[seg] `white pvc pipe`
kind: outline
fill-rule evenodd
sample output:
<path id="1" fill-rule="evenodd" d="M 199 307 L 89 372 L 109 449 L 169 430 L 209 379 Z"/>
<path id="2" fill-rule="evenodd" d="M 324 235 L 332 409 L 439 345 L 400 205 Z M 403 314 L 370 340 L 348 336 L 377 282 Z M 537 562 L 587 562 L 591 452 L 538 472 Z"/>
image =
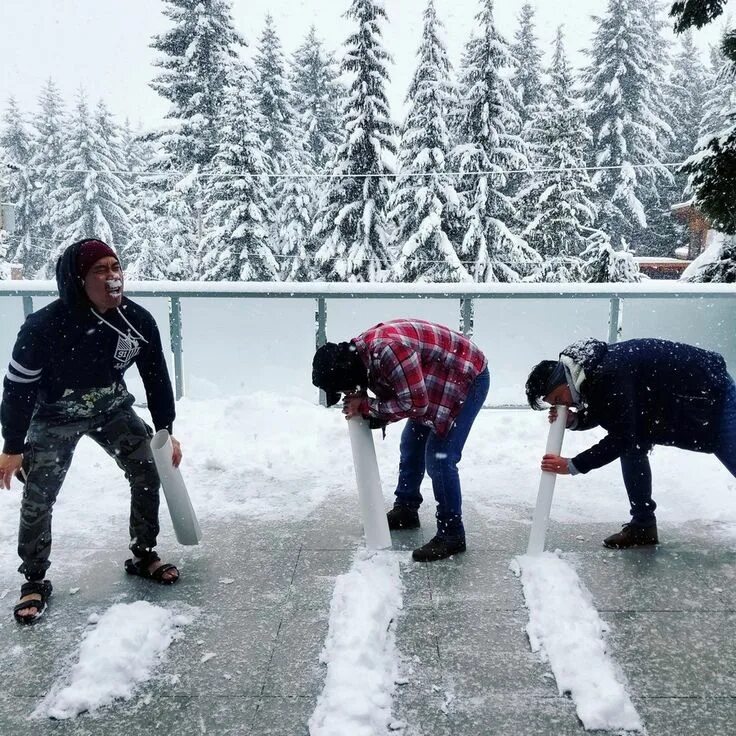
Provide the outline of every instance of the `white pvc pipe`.
<path id="1" fill-rule="evenodd" d="M 544 550 L 546 533 L 551 507 L 557 474 L 550 472 L 542 472 L 539 486 L 536 506 L 534 512 L 527 551 L 528 555 L 540 555 Z M 545 454 L 553 454 L 560 455 L 562 446 L 567 417 L 567 406 L 557 406 L 557 419 L 550 425 Z"/>
<path id="2" fill-rule="evenodd" d="M 177 541 L 183 545 L 197 545 L 201 539 L 201 530 L 190 500 L 188 493 L 179 469 L 173 465 L 173 448 L 169 432 L 165 429 L 157 432 L 151 440 L 151 449 L 169 510 Z"/>
<path id="3" fill-rule="evenodd" d="M 392 547 L 392 543 L 385 510 L 381 483 L 373 439 L 368 421 L 357 415 L 347 421 L 350 439 L 366 542 L 368 549 L 384 549 Z"/>

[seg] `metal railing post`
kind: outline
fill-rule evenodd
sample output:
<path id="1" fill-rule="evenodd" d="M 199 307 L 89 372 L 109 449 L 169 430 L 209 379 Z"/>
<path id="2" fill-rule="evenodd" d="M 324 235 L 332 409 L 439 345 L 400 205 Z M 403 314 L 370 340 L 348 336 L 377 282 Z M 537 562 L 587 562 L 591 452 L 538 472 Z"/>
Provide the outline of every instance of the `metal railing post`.
<path id="1" fill-rule="evenodd" d="M 33 313 L 34 309 L 33 304 L 33 298 L 30 296 L 22 296 L 24 315 L 26 318 Z"/>
<path id="2" fill-rule="evenodd" d="M 620 340 L 622 333 L 622 328 L 623 306 L 622 301 L 620 297 L 611 297 L 609 303 L 608 343 L 615 343 Z"/>
<path id="3" fill-rule="evenodd" d="M 469 338 L 473 336 L 474 320 L 474 302 L 472 298 L 468 297 L 462 297 L 460 300 L 460 328 L 462 333 Z"/>
<path id="4" fill-rule="evenodd" d="M 315 323 L 315 349 L 316 349 L 327 343 L 326 328 L 327 314 L 326 305 L 326 301 L 324 297 L 320 297 L 316 299 Z M 319 404 L 326 407 L 326 397 L 324 392 L 321 388 L 319 391 Z"/>
<path id="5" fill-rule="evenodd" d="M 183 366 L 183 348 L 181 306 L 179 297 L 169 297 L 169 322 L 171 347 L 174 359 L 175 395 L 177 401 L 183 397 L 185 392 Z"/>

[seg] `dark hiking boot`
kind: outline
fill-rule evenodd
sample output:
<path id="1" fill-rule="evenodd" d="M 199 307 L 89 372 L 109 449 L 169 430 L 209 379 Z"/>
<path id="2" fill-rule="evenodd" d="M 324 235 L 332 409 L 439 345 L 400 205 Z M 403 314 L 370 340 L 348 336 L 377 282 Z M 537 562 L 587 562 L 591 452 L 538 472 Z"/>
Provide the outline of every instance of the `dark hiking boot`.
<path id="1" fill-rule="evenodd" d="M 413 551 L 412 556 L 415 561 L 424 562 L 434 561 L 444 559 L 458 553 L 464 552 L 466 548 L 465 538 L 450 538 L 436 536 L 425 545 Z"/>
<path id="2" fill-rule="evenodd" d="M 417 511 L 401 505 L 395 505 L 387 514 L 388 525 L 390 530 L 415 529 L 420 527 L 420 521 Z"/>
<path id="3" fill-rule="evenodd" d="M 608 537 L 603 540 L 603 546 L 615 549 L 622 549 L 639 546 L 646 546 L 658 544 L 658 534 L 656 525 L 649 527 L 643 527 L 628 523 L 623 525 L 622 530 Z"/>

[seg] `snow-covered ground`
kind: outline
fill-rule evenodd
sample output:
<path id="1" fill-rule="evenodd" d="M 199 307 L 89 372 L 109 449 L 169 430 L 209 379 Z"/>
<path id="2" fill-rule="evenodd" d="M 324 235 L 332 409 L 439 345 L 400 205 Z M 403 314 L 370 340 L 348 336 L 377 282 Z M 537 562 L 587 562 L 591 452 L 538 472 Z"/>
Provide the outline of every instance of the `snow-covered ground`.
<path id="1" fill-rule="evenodd" d="M 257 393 L 237 397 L 207 401 L 181 400 L 174 432 L 185 449 L 182 471 L 204 529 L 208 519 L 246 517 L 250 520 L 302 519 L 330 497 L 356 492 L 347 428 L 340 411 L 326 409 L 294 396 Z M 330 734 L 329 724 L 368 717 L 366 708 L 387 719 L 394 674 L 394 640 L 387 624 L 401 607 L 401 587 L 397 554 L 385 553 L 386 557 L 357 558 L 353 568 L 336 587 L 324 655 L 328 676 L 314 723 Z M 144 681 L 175 635 L 183 613 L 144 605 L 140 611 L 108 609 L 80 643 L 76 666 L 41 705 L 40 712 L 69 716 L 113 699 L 133 697 L 135 680 Z M 461 466 L 465 502 L 486 518 L 529 523 L 539 480 L 538 466 L 548 429 L 545 413 L 517 410 L 483 410 L 469 439 Z M 124 549 L 128 509 L 128 486 L 114 463 L 91 441 L 83 438 L 55 508 L 54 533 L 59 545 L 98 546 L 118 541 Z M 714 457 L 659 447 L 652 456 L 659 519 L 669 522 L 719 521 L 718 529 L 736 538 L 736 482 Z M 627 504 L 617 464 L 584 476 L 558 478 L 551 518 L 561 521 L 621 523 L 627 519 Z M 0 494 L 0 563 L 5 581 L 13 579 L 19 486 Z M 119 671 L 125 671 L 145 640 L 151 642 L 152 659 L 141 669 L 124 677 L 127 687 L 95 658 L 95 637 L 118 641 L 111 651 L 119 653 Z M 401 425 L 394 425 L 383 440 L 374 432 L 386 503 L 390 504 L 397 463 Z M 554 601 L 526 596 L 541 645 L 551 660 L 559 631 L 550 622 L 562 620 L 550 606 Z M 366 696 L 363 710 L 356 714 L 343 710 L 346 700 L 339 687 L 352 676 Z M 566 435 L 562 454 L 575 454 L 602 436 L 595 430 Z M 592 646 L 603 637 L 592 611 L 580 625 L 591 633 L 587 642 Z M 577 589 L 572 569 L 557 568 L 550 574 L 570 591 Z M 527 567 L 525 584 L 549 570 Z M 374 594 L 372 609 L 360 594 L 366 584 Z M 365 691 L 366 668 L 372 671 L 373 691 Z M 590 667 L 592 674 L 606 673 L 607 663 Z M 599 708 L 591 716 L 596 723 L 607 717 Z M 162 527 L 170 532 L 170 521 L 162 508 Z M 625 690 L 612 694 L 625 704 Z M 628 713 L 628 726 L 636 722 L 636 713 Z M 560 688 L 576 688 L 562 680 Z"/>
<path id="2" fill-rule="evenodd" d="M 206 401 L 180 400 L 174 434 L 183 444 L 184 460 L 181 469 L 200 519 L 246 516 L 252 519 L 304 518 L 330 495 L 353 493 L 355 483 L 347 428 L 340 412 L 291 396 L 256 393 L 233 398 Z M 537 494 L 540 461 L 549 428 L 544 413 L 527 410 L 482 410 L 473 428 L 460 466 L 464 500 L 490 518 L 528 520 Z M 82 439 L 54 511 L 54 535 L 61 540 L 73 534 L 79 546 L 120 535 L 127 529 L 128 487 L 119 469 L 91 440 Z M 713 456 L 656 446 L 651 458 L 659 519 L 671 522 L 702 520 L 732 522 L 736 537 L 736 481 Z M 551 517 L 559 521 L 622 522 L 627 519 L 628 509 L 617 463 L 584 476 L 558 478 Z M 6 570 L 15 565 L 14 553 L 20 486 L 14 482 L 13 490 L 0 492 L 0 561 Z M 391 503 L 402 424 L 389 426 L 385 441 L 374 435 L 386 502 Z M 563 448 L 565 456 L 580 452 L 602 436 L 599 430 L 566 433 Z M 162 513 L 162 526 L 170 529 L 170 520 Z M 429 486 L 424 497 L 432 499 Z"/>

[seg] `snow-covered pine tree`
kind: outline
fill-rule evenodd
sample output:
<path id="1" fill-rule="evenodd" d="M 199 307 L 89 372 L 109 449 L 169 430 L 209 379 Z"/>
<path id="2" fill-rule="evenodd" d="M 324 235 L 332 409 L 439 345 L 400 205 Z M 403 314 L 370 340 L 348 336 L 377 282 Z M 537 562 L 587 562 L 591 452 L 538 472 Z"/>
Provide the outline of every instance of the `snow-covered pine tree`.
<path id="1" fill-rule="evenodd" d="M 294 124 L 296 116 L 291 100 L 281 43 L 276 31 L 272 16 L 267 14 L 265 20 L 265 24 L 254 60 L 255 76 L 255 97 L 261 114 L 259 119 L 263 127 L 259 132 L 265 152 L 270 158 L 277 174 L 287 170 L 286 164 L 287 152 L 291 151 L 294 144 L 295 131 Z"/>
<path id="2" fill-rule="evenodd" d="M 697 127 L 697 140 L 691 153 L 704 149 L 708 139 L 721 132 L 728 127 L 731 117 L 736 107 L 736 87 L 733 77 L 731 64 L 726 58 L 721 47 L 713 44 L 710 48 L 710 65 L 707 78 L 707 88 L 700 121 Z"/>
<path id="3" fill-rule="evenodd" d="M 172 103 L 167 115 L 168 123 L 156 136 L 160 153 L 155 167 L 161 176 L 149 178 L 150 185 L 157 195 L 154 200 L 156 212 L 160 219 L 161 235 L 165 243 L 179 242 L 181 247 L 191 247 L 195 249 L 181 254 L 188 262 L 197 263 L 196 248 L 201 247 L 201 226 L 205 195 L 203 183 L 195 174 L 206 174 L 218 147 L 220 135 L 218 123 L 223 106 L 228 73 L 245 42 L 234 27 L 231 10 L 231 0 L 164 0 L 164 15 L 172 22 L 169 30 L 154 37 L 150 45 L 162 55 L 156 63 L 162 71 L 151 83 L 152 88 Z"/>
<path id="4" fill-rule="evenodd" d="M 127 216 L 125 221 L 118 224 L 113 231 L 113 237 L 117 246 L 123 251 L 129 241 L 131 198 L 130 176 L 126 151 L 123 146 L 122 133 L 121 128 L 108 108 L 105 102 L 101 98 L 96 106 L 93 117 L 95 130 L 103 147 L 100 150 L 101 158 L 108 162 L 110 175 L 105 177 L 105 181 L 111 193 L 115 194 L 115 200 L 125 212 Z"/>
<path id="5" fill-rule="evenodd" d="M 511 48 L 513 72 L 511 80 L 519 101 L 519 109 L 522 125 L 526 124 L 532 117 L 536 108 L 543 100 L 542 62 L 542 54 L 539 48 L 535 28 L 535 6 L 527 0 L 522 7 L 519 16 L 519 26 L 515 34 L 515 41 Z"/>
<path id="6" fill-rule="evenodd" d="M 696 151 L 681 169 L 689 178 L 689 186 L 694 196 L 695 203 L 708 218 L 714 228 L 730 234 L 736 234 L 736 210 L 733 203 L 733 193 L 736 189 L 736 64 L 728 60 L 721 50 L 712 54 L 716 73 L 716 82 L 707 97 L 704 117 L 701 123 L 701 136 L 696 145 Z"/>
<path id="7" fill-rule="evenodd" d="M 46 260 L 46 254 L 40 247 L 50 251 L 55 228 L 53 216 L 59 205 L 58 199 L 63 159 L 63 150 L 66 134 L 66 119 L 63 101 L 56 85 L 50 78 L 43 88 L 39 97 L 39 113 L 35 120 L 36 136 L 35 151 L 30 163 L 35 184 L 33 195 L 34 207 L 38 218 L 37 225 L 40 245 L 34 271 L 39 269 Z"/>
<path id="8" fill-rule="evenodd" d="M 112 158 L 109 147 L 97 131 L 97 126 L 91 118 L 84 93 L 80 92 L 70 123 L 67 139 L 63 149 L 63 173 L 60 180 L 59 205 L 53 216 L 55 227 L 54 239 L 59 241 L 49 264 L 55 264 L 56 259 L 68 243 L 82 238 L 97 237 L 114 247 L 123 246 L 126 241 L 130 226 L 125 199 L 125 186 L 118 173 L 119 165 Z M 54 265 L 49 265 L 48 273 L 50 277 Z"/>
<path id="9" fill-rule="evenodd" d="M 326 51 L 321 40 L 317 35 L 315 27 L 311 26 L 305 40 L 294 53 L 291 68 L 291 84 L 293 96 L 293 105 L 296 110 L 298 126 L 302 133 L 303 145 L 311 160 L 311 168 L 317 172 L 325 172 L 332 159 L 341 139 L 340 120 L 340 111 L 343 105 L 344 89 L 338 80 L 339 72 L 333 54 Z"/>
<path id="10" fill-rule="evenodd" d="M 709 90 L 714 84 L 715 80 L 701 59 L 699 50 L 695 46 L 691 29 L 682 36 L 679 53 L 675 57 L 671 82 L 676 93 L 671 96 L 671 106 L 673 121 L 673 138 L 672 153 L 675 161 L 682 162 L 694 153 L 700 134 L 700 126 L 704 113 Z M 679 198 L 684 197 L 687 184 L 686 175 L 678 172 L 675 176 L 675 192 L 679 192 Z"/>
<path id="11" fill-rule="evenodd" d="M 659 148 L 652 152 L 659 162 L 668 166 L 650 168 L 646 171 L 648 175 L 642 201 L 647 217 L 647 228 L 640 233 L 640 241 L 637 245 L 637 252 L 641 254 L 672 257 L 680 242 L 680 228 L 671 214 L 670 207 L 681 199 L 673 190 L 675 184 L 673 164 L 678 163 L 673 154 L 673 125 L 677 122 L 672 113 L 671 100 L 677 89 L 671 84 L 672 61 L 673 57 L 671 40 L 664 34 L 669 30 L 663 7 L 667 0 L 651 0 L 640 5 L 648 37 L 648 64 L 647 75 L 653 115 L 651 122 Z"/>
<path id="12" fill-rule="evenodd" d="M 383 46 L 381 24 L 387 18 L 383 0 L 353 0 L 345 16 L 356 22 L 357 29 L 348 37 L 342 68 L 353 77 L 343 119 L 344 139 L 337 151 L 333 171 L 322 206 L 313 228 L 313 234 L 321 243 L 315 257 L 320 277 L 328 280 L 373 281 L 382 279 L 391 264 L 387 243 L 386 210 L 390 193 L 389 182 L 385 175 L 392 173 L 387 157 L 395 155 L 394 126 L 390 118 L 386 89 L 389 79 L 387 67 L 390 57 Z"/>
<path id="13" fill-rule="evenodd" d="M 10 278 L 10 267 L 8 250 L 10 239 L 10 234 L 7 229 L 3 229 L 2 224 L 0 224 L 0 280 L 6 280 Z M 11 171 L 7 168 L 6 161 L 6 155 L 4 149 L 0 146 L 0 192 L 5 192 L 8 185 L 8 175 Z"/>
<path id="14" fill-rule="evenodd" d="M 192 197 L 191 188 L 197 185 L 191 176 L 175 182 L 154 211 L 156 215 L 148 235 L 149 243 L 154 244 L 162 242 L 167 261 L 166 278 L 173 280 L 188 280 L 200 277 L 202 273 L 199 260 L 201 256 L 198 252 L 203 243 L 203 235 L 202 216 L 192 211 L 191 205 Z M 144 256 L 143 249 L 140 256 Z"/>
<path id="15" fill-rule="evenodd" d="M 269 239 L 268 224 L 270 219 L 267 195 L 268 173 L 272 164 L 258 135 L 257 104 L 252 95 L 249 71 L 239 62 L 230 65 L 229 82 L 218 122 L 220 141 L 212 169 L 212 180 L 208 183 L 205 219 L 205 234 L 199 252 L 199 275 L 204 280 L 258 281 L 273 280 L 277 277 L 278 265 Z"/>
<path id="16" fill-rule="evenodd" d="M 10 264 L 7 259 L 8 253 L 9 234 L 4 230 L 0 228 L 0 281 L 10 279 Z"/>
<path id="17" fill-rule="evenodd" d="M 544 102 L 538 105 L 528 127 L 530 146 L 538 152 L 536 160 L 539 167 L 548 171 L 539 172 L 519 195 L 527 224 L 522 234 L 530 245 L 543 257 L 544 261 L 527 280 L 534 281 L 576 281 L 581 279 L 581 262 L 579 256 L 593 242 L 599 242 L 602 233 L 594 228 L 597 212 L 595 204 L 596 193 L 585 167 L 585 154 L 592 138 L 580 100 L 576 97 L 574 75 L 565 51 L 563 34 L 561 26 L 557 32 Z"/>
<path id="18" fill-rule="evenodd" d="M 160 227 L 160 219 L 150 207 L 138 207 L 141 193 L 140 189 L 134 201 L 136 207 L 130 235 L 130 246 L 124 251 L 124 260 L 126 277 L 135 280 L 166 280 L 174 278 L 170 271 L 171 264 L 170 257 L 171 248 L 164 242 Z"/>
<path id="19" fill-rule="evenodd" d="M 673 133 L 670 154 L 670 158 L 673 163 L 682 163 L 694 153 L 699 136 L 699 128 L 705 106 L 707 91 L 713 81 L 712 76 L 701 60 L 699 50 L 695 47 L 692 31 L 688 31 L 682 37 L 678 53 L 674 56 L 673 67 L 668 94 Z M 671 205 L 689 198 L 690 194 L 687 190 L 687 176 L 678 169 L 673 169 L 674 179 L 672 185 L 661 184 L 659 189 L 663 203 Z M 684 245 L 688 240 L 684 226 L 673 222 L 677 247 Z M 671 249 L 667 255 L 673 254 Z"/>
<path id="20" fill-rule="evenodd" d="M 621 241 L 621 248 L 617 250 L 614 249 L 608 237 L 601 232 L 582 254 L 583 266 L 583 281 L 591 283 L 626 282 L 640 282 L 642 278 L 639 269 L 632 252 L 625 240 Z"/>
<path id="21" fill-rule="evenodd" d="M 154 158 L 151 144 L 144 140 L 140 129 L 134 130 L 127 118 L 121 130 L 121 139 L 124 156 L 126 174 L 124 180 L 129 191 L 131 228 L 127 245 L 122 253 L 127 277 L 132 279 L 149 280 L 179 280 L 191 278 L 190 255 L 196 251 L 195 227 L 185 195 L 176 187 L 172 178 L 154 172 L 153 162 Z M 183 204 L 183 212 L 178 210 Z"/>
<path id="22" fill-rule="evenodd" d="M 451 66 L 441 34 L 442 24 L 437 15 L 433 0 L 429 0 L 424 13 L 423 35 L 418 52 L 418 63 L 406 99 L 409 109 L 403 128 L 398 152 L 399 176 L 389 205 L 390 216 L 396 223 L 396 239 L 400 246 L 399 256 L 393 268 L 393 277 L 400 281 L 471 281 L 470 275 L 459 259 L 455 248 L 462 236 L 463 214 L 453 177 L 447 174 L 451 141 L 446 119 L 448 111 L 454 101 L 454 91 L 451 79 Z"/>
<path id="23" fill-rule="evenodd" d="M 126 187 L 130 209 L 129 216 L 131 227 L 127 243 L 121 254 L 124 258 L 126 264 L 132 264 L 138 259 L 143 242 L 149 237 L 149 230 L 148 223 L 154 219 L 152 203 L 154 196 L 153 192 L 144 192 L 147 177 L 145 171 L 147 166 L 146 145 L 133 130 L 129 119 L 127 117 L 119 131 L 123 160 L 125 174 L 121 175 Z M 130 268 L 126 265 L 126 271 L 129 276 Z"/>
<path id="24" fill-rule="evenodd" d="M 234 28 L 230 0 L 164 0 L 163 14 L 172 22 L 172 28 L 154 37 L 151 46 L 163 55 L 155 63 L 162 71 L 151 83 L 152 88 L 173 104 L 166 116 L 172 123 L 170 131 L 162 136 L 162 141 L 173 158 L 172 166 L 188 173 L 195 164 L 202 169 L 209 164 L 216 152 L 218 139 L 217 121 L 223 100 L 227 71 L 245 42 Z"/>
<path id="25" fill-rule="evenodd" d="M 291 168 L 305 174 L 324 174 L 333 160 L 342 135 L 340 127 L 340 111 L 344 104 L 345 89 L 339 80 L 339 70 L 332 53 L 326 51 L 313 25 L 302 44 L 293 55 L 290 73 L 292 104 L 296 112 L 296 144 L 294 149 L 298 155 Z M 314 278 L 316 272 L 314 259 L 317 241 L 310 235 L 317 209 L 325 193 L 328 181 L 316 175 L 313 179 L 289 179 L 279 198 L 281 204 L 277 216 L 279 223 L 278 231 L 282 246 L 282 275 L 285 280 L 303 281 Z"/>
<path id="26" fill-rule="evenodd" d="M 266 154 L 276 175 L 270 181 L 268 196 L 272 203 L 269 213 L 273 218 L 270 228 L 271 247 L 280 260 L 282 278 L 288 280 L 305 280 L 309 277 L 310 261 L 308 251 L 313 213 L 313 196 L 309 181 L 302 175 L 310 173 L 310 158 L 303 145 L 303 135 L 297 129 L 297 114 L 294 108 L 281 43 L 276 31 L 272 16 L 268 14 L 254 61 L 255 75 L 255 97 L 260 115 L 256 118 L 261 122 L 260 137 Z"/>
<path id="27" fill-rule="evenodd" d="M 594 35 L 591 62 L 586 71 L 586 94 L 590 112 L 589 124 L 593 131 L 593 148 L 596 166 L 605 167 L 595 173 L 593 180 L 600 193 L 601 225 L 617 245 L 625 241 L 638 245 L 647 226 L 645 203 L 654 195 L 658 178 L 666 178 L 670 175 L 662 163 L 665 154 L 661 144 L 661 131 L 667 127 L 658 115 L 652 96 L 652 26 L 645 16 L 637 0 L 608 0 L 607 13 L 596 20 L 598 25 Z"/>
<path id="28" fill-rule="evenodd" d="M 0 139 L 0 146 L 3 150 L 8 181 L 4 196 L 15 206 L 15 232 L 8 237 L 7 252 L 14 263 L 22 264 L 25 278 L 32 278 L 45 260 L 47 244 L 42 245 L 36 240 L 37 236 L 38 213 L 33 195 L 35 190 L 34 172 L 30 164 L 35 152 L 33 135 L 27 122 L 15 99 L 11 97 L 8 101 L 4 117 L 4 125 Z"/>
<path id="29" fill-rule="evenodd" d="M 302 166 L 301 175 L 282 179 L 278 189 L 279 197 L 277 201 L 276 224 L 280 256 L 280 270 L 282 279 L 286 281 L 310 281 L 314 273 L 314 242 L 311 236 L 316 198 L 312 193 L 314 188 L 306 176 L 309 172 L 305 160 L 307 155 L 294 159 L 293 167 Z"/>
<path id="30" fill-rule="evenodd" d="M 461 178 L 460 187 L 467 209 L 465 232 L 458 254 L 475 281 L 484 282 L 497 281 L 508 282 L 517 281 L 529 273 L 540 260 L 539 255 L 520 237 L 512 232 L 509 226 L 515 219 L 516 207 L 508 193 L 510 186 L 508 170 L 525 170 L 528 166 L 525 144 L 519 135 L 521 123 L 515 104 L 516 95 L 504 72 L 511 63 L 511 54 L 507 43 L 496 29 L 493 14 L 493 0 L 481 0 L 481 9 L 477 16 L 480 34 L 469 41 L 464 54 L 461 84 L 462 104 L 459 131 L 461 143 L 453 150 L 453 159 L 458 171 L 465 173 Z"/>

